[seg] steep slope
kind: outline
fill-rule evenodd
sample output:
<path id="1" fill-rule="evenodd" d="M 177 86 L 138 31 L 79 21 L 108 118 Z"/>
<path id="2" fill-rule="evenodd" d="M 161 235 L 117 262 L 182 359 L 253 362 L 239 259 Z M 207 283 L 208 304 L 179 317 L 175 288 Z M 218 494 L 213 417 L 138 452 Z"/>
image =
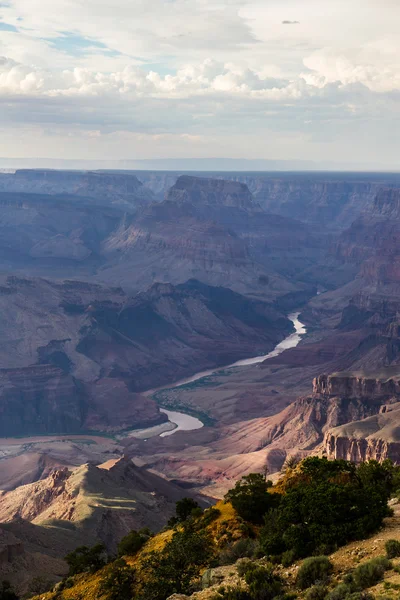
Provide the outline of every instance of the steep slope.
<path id="1" fill-rule="evenodd" d="M 161 529 L 175 512 L 175 502 L 188 496 L 188 492 L 145 470 L 137 467 L 124 458 L 110 467 L 99 468 L 89 464 L 83 465 L 72 471 L 65 469 L 55 469 L 45 480 L 20 487 L 11 492 L 0 492 L 0 576 L 11 581 L 21 593 L 26 593 L 38 575 L 46 581 L 55 582 L 67 574 L 67 566 L 62 557 L 79 546 L 103 542 L 110 553 L 115 553 L 118 541 L 131 530 L 147 527 L 154 531 Z M 208 502 L 198 497 L 198 501 L 204 506 Z"/>
<path id="2" fill-rule="evenodd" d="M 176 501 L 185 496 L 184 490 L 122 458 L 108 469 L 86 464 L 72 471 L 65 469 L 56 469 L 44 480 L 19 487 L 12 491 L 0 493 L 0 523 L 10 523 L 16 520 L 22 520 L 47 527 L 58 526 L 57 521 L 69 521 L 73 530 L 78 531 L 86 543 L 90 544 L 100 540 L 111 550 L 115 550 L 117 541 L 132 529 L 147 527 L 155 531 L 159 530 L 174 513 Z"/>
<path id="3" fill-rule="evenodd" d="M 295 219 L 321 227 L 336 230 L 343 230 L 363 212 L 372 205 L 375 197 L 381 187 L 400 187 L 400 177 L 396 174 L 374 173 L 326 173 L 308 172 L 300 173 L 226 172 L 217 173 L 192 173 L 198 176 L 219 179 L 227 179 L 245 184 L 253 195 L 255 201 L 267 212 Z M 167 192 L 182 174 L 181 172 L 161 171 L 138 171 L 137 176 L 160 200 L 164 199 Z"/>
<path id="4" fill-rule="evenodd" d="M 220 180 L 182 176 L 170 190 L 165 201 L 142 210 L 137 216 L 122 223 L 118 230 L 109 236 L 102 248 L 108 264 L 97 275 L 104 280 L 135 289 L 145 287 L 155 280 L 176 284 L 191 278 L 195 278 L 210 285 L 223 285 L 241 293 L 256 295 L 271 300 L 287 295 L 293 294 L 292 302 L 296 304 L 296 294 L 308 296 L 312 293 L 312 287 L 289 280 L 300 260 L 294 256 L 306 239 L 305 250 L 300 250 L 308 267 L 307 260 L 313 262 L 317 253 L 321 248 L 321 242 L 301 224 L 266 214 L 254 201 L 247 187 L 243 184 Z"/>
<path id="5" fill-rule="evenodd" d="M 0 436 L 77 432 L 90 429 L 114 431 L 157 424 L 166 420 L 153 401 L 135 393 L 192 374 L 202 368 L 208 368 L 269 350 L 291 330 L 291 322 L 278 312 L 262 302 L 248 299 L 224 288 L 212 288 L 194 281 L 178 286 L 156 284 L 146 292 L 130 298 L 119 288 L 108 288 L 76 281 L 52 282 L 42 279 L 3 277 L 0 289 L 0 306 L 2 314 L 0 333 L 5 343 L 0 351 L 1 364 L 0 375 Z"/>
<path id="6" fill-rule="evenodd" d="M 112 306 L 99 304 L 91 309 L 92 328 L 83 336 L 78 348 L 80 352 L 101 366 L 112 376 L 128 377 L 131 390 L 142 391 L 198 371 L 200 366 L 205 368 L 215 365 L 227 364 L 241 357 L 257 354 L 259 350 L 268 351 L 292 329 L 291 322 L 263 302 L 248 299 L 228 289 L 210 287 L 192 279 L 184 284 L 173 286 L 169 284 L 155 284 L 146 292 L 141 293 L 121 306 Z"/>

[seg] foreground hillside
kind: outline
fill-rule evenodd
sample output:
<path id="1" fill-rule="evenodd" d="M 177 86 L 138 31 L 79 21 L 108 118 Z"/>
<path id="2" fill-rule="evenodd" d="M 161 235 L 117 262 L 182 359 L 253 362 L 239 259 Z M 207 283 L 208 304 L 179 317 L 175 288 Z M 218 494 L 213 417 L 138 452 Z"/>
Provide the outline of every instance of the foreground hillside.
<path id="1" fill-rule="evenodd" d="M 119 558 L 108 563 L 101 553 L 101 548 L 79 549 L 67 557 L 69 577 L 47 594 L 41 595 L 42 600 L 75 600 L 84 598 L 90 600 L 182 600 L 279 600 L 299 597 L 308 600 L 368 600 L 381 597 L 381 591 L 397 591 L 400 568 L 400 542 L 387 541 L 400 538 L 400 511 L 388 508 L 387 502 L 399 486 L 399 469 L 388 462 L 381 465 L 373 461 L 356 467 L 349 462 L 310 458 L 298 464 L 288 464 L 284 474 L 274 487 L 261 475 L 253 474 L 239 481 L 222 502 L 203 512 L 191 499 L 177 502 L 176 517 L 169 524 L 170 528 L 151 538 L 147 532 L 133 532 L 118 545 Z"/>

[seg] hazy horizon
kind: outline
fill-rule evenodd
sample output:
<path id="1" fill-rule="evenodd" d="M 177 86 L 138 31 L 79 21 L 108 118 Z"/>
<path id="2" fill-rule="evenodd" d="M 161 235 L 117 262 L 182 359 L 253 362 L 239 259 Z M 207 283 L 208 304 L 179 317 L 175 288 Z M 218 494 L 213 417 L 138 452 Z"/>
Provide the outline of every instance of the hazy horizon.
<path id="1" fill-rule="evenodd" d="M 385 167 L 381 165 L 359 165 L 352 163 L 335 163 L 311 161 L 246 159 L 214 158 L 178 158 L 168 159 L 160 158 L 136 160 L 127 159 L 117 160 L 102 160 L 43 158 L 10 158 L 0 157 L 0 171 L 11 171 L 23 169 L 52 170 L 77 170 L 134 171 L 192 172 L 205 173 L 215 172 L 224 173 L 252 172 L 267 173 L 333 173 L 388 174 L 396 174 L 400 172 L 394 165 Z"/>

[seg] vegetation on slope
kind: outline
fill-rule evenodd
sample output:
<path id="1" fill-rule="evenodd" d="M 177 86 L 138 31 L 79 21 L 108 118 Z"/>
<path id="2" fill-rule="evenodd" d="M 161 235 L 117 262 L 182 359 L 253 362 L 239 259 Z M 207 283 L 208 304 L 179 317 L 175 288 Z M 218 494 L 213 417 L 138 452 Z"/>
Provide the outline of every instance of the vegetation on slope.
<path id="1" fill-rule="evenodd" d="M 81 550 L 75 555 L 69 577 L 41 599 L 54 600 L 165 600 L 174 594 L 194 594 L 195 600 L 289 600 L 296 597 L 312 600 L 369 600 L 368 589 L 380 582 L 387 572 L 393 572 L 393 565 L 387 557 L 375 558 L 345 572 L 337 572 L 331 554 L 349 542 L 366 538 L 382 526 L 384 518 L 389 515 L 388 501 L 393 491 L 399 487 L 399 469 L 386 460 L 383 464 L 372 461 L 357 466 L 346 461 L 330 461 L 318 458 L 309 458 L 296 465 L 291 465 L 275 487 L 261 475 L 253 474 L 242 479 L 227 495 L 225 501 L 203 512 L 193 501 L 184 500 L 177 503 L 177 516 L 171 523 L 172 528 L 150 538 L 149 532 L 133 532 L 121 540 L 118 559 L 102 565 L 101 548 Z M 392 541 L 386 545 L 389 556 L 398 555 L 398 546 Z M 84 559 L 77 568 L 76 556 Z M 215 583 L 221 575 L 223 586 Z M 295 563 L 305 558 L 300 567 Z M 101 559 L 97 562 L 96 551 Z"/>

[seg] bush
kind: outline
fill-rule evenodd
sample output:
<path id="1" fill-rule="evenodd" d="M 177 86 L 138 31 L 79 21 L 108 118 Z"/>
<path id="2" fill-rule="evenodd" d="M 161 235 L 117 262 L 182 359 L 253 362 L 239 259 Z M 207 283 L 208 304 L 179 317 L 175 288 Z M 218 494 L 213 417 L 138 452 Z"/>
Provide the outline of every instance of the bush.
<path id="1" fill-rule="evenodd" d="M 281 563 L 284 567 L 288 567 L 292 565 L 295 561 L 296 557 L 294 550 L 287 550 L 282 554 L 281 559 Z"/>
<path id="2" fill-rule="evenodd" d="M 244 477 L 236 483 L 235 487 L 228 492 L 225 496 L 225 500 L 231 503 L 238 515 L 247 521 L 258 524 L 262 524 L 264 515 L 274 506 L 279 502 L 279 495 L 275 494 L 269 494 L 268 489 L 272 486 L 271 482 L 267 482 L 262 474 L 257 473 L 253 473 Z"/>
<path id="3" fill-rule="evenodd" d="M 384 518 L 387 514 L 387 501 L 390 495 L 392 474 L 390 469 L 374 461 L 357 466 L 347 461 L 341 460 L 330 461 L 316 457 L 312 457 L 303 461 L 297 469 L 281 481 L 281 500 L 274 510 L 268 510 L 260 537 L 262 549 L 266 555 L 281 555 L 287 550 L 293 550 L 298 558 L 319 554 L 327 554 L 351 540 L 365 537 L 380 527 Z"/>
<path id="4" fill-rule="evenodd" d="M 122 538 L 118 545 L 118 556 L 121 557 L 125 555 L 131 556 L 136 554 L 143 546 L 150 537 L 147 532 L 145 532 L 132 530 L 131 532 Z"/>
<path id="5" fill-rule="evenodd" d="M 219 509 L 212 507 L 210 507 L 203 512 L 201 523 L 202 527 L 206 527 L 209 525 L 221 515 L 221 511 Z"/>
<path id="6" fill-rule="evenodd" d="M 248 558 L 243 558 L 238 561 L 236 566 L 239 577 L 244 577 L 247 572 L 252 568 L 252 561 Z"/>
<path id="7" fill-rule="evenodd" d="M 118 559 L 106 568 L 104 575 L 101 580 L 100 585 L 100 592 L 109 600 L 131 600 L 134 594 L 133 589 L 136 579 L 134 570 L 122 559 Z"/>
<path id="8" fill-rule="evenodd" d="M 244 538 L 233 542 L 229 543 L 220 553 L 219 561 L 221 565 L 227 565 L 235 563 L 238 559 L 243 558 L 248 558 L 253 557 L 258 547 L 258 543 L 254 540 L 248 538 Z"/>
<path id="9" fill-rule="evenodd" d="M 394 539 L 390 539 L 385 543 L 385 547 L 387 558 L 392 559 L 400 556 L 400 542 Z"/>
<path id="10" fill-rule="evenodd" d="M 235 588 L 230 587 L 226 588 L 222 588 L 214 595 L 209 600 L 252 600 L 252 599 L 248 592 L 238 587 Z"/>
<path id="11" fill-rule="evenodd" d="M 362 590 L 373 586 L 381 580 L 386 570 L 390 568 L 390 561 L 385 557 L 378 557 L 358 566 L 353 573 L 353 577 L 354 583 L 357 588 Z"/>
<path id="12" fill-rule="evenodd" d="M 261 566 L 251 563 L 245 575 L 245 580 L 249 588 L 249 593 L 252 600 L 273 600 L 276 596 L 280 596 L 283 590 L 283 583 L 280 577 L 274 573 L 272 565 Z"/>
<path id="13" fill-rule="evenodd" d="M 187 497 L 176 502 L 176 516 L 179 522 L 182 522 L 186 520 L 191 516 L 193 511 L 200 508 L 198 503 L 191 498 Z"/>
<path id="14" fill-rule="evenodd" d="M 213 556 L 211 540 L 205 531 L 197 532 L 189 521 L 187 526 L 175 533 L 172 538 L 161 551 L 150 553 L 143 562 L 141 566 L 141 573 L 143 577 L 143 584 L 139 600 L 164 600 L 174 593 L 181 594 L 188 592 L 195 579 L 199 577 L 201 571 L 204 567 L 208 567 Z"/>
<path id="15" fill-rule="evenodd" d="M 327 588 L 323 585 L 315 585 L 311 587 L 310 587 L 305 596 L 305 600 L 325 600 L 325 599 L 327 595 Z"/>
<path id="16" fill-rule="evenodd" d="M 79 547 L 75 550 L 67 555 L 65 559 L 69 567 L 69 571 L 68 575 L 71 576 L 81 573 L 86 572 L 94 573 L 103 567 L 106 563 L 107 558 L 104 544 L 97 544 L 90 548 L 86 546 Z"/>
<path id="17" fill-rule="evenodd" d="M 325 582 L 331 574 L 333 570 L 333 565 L 327 556 L 321 556 L 319 557 L 311 557 L 306 559 L 301 566 L 297 574 L 296 583 L 300 589 L 305 589 L 318 582 Z"/>
<path id="18" fill-rule="evenodd" d="M 351 594 L 353 590 L 352 586 L 348 584 L 342 583 L 337 586 L 328 594 L 327 599 L 328 600 L 346 600 Z"/>

